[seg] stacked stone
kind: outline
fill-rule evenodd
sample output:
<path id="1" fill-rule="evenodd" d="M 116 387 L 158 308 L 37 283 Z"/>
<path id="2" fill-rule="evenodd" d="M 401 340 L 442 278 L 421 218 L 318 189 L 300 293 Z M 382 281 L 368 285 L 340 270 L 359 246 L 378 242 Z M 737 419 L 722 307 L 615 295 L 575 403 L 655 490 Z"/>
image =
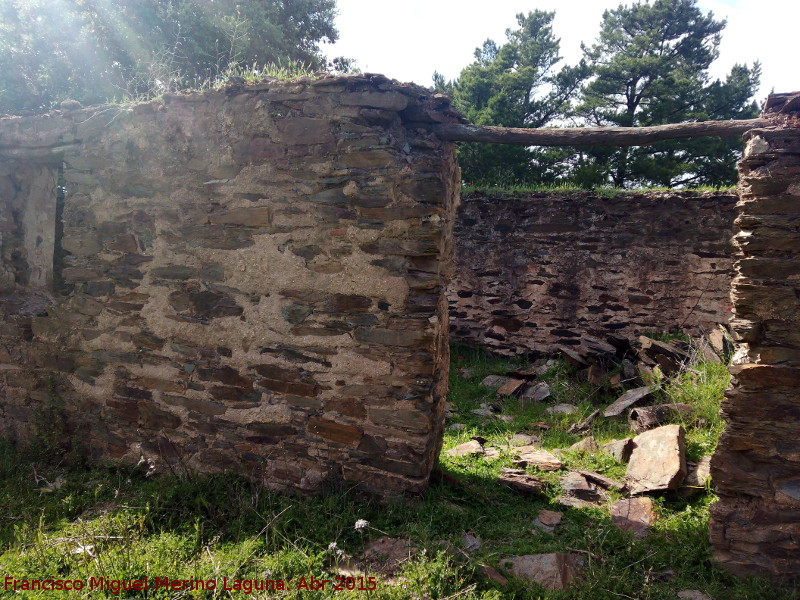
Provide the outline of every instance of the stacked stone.
<path id="1" fill-rule="evenodd" d="M 670 191 L 625 193 L 609 198 L 590 192 L 539 192 L 506 197 L 478 192 L 466 196 L 459 209 L 455 230 L 456 247 L 453 283 L 448 291 L 451 310 L 451 335 L 458 340 L 491 348 L 494 352 L 507 355 L 553 351 L 559 346 L 579 345 L 582 335 L 633 337 L 644 331 L 680 327 L 692 333 L 708 331 L 729 320 L 733 225 L 737 195 L 728 193 Z"/>
<path id="2" fill-rule="evenodd" d="M 731 371 L 733 377 L 722 411 L 728 424 L 712 461 L 712 477 L 720 499 L 712 508 L 711 536 L 714 558 L 725 569 L 739 576 L 755 575 L 794 580 L 800 576 L 800 112 L 800 94 L 770 95 L 765 108 L 765 116 L 774 122 L 774 126 L 745 133 L 746 147 L 740 164 L 740 198 L 735 241 L 738 250 L 732 296 L 735 312 L 732 328 L 738 347 Z"/>
<path id="3" fill-rule="evenodd" d="M 17 185 L 22 162 L 47 161 L 50 190 L 61 176 L 66 195 L 61 202 L 54 193 L 47 208 L 56 224 L 35 223 L 18 214 L 3 239 L 4 268 L 18 279 L 3 292 L 5 354 L 0 359 L 5 395 L 0 401 L 0 429 L 18 432 L 54 410 L 67 421 L 67 439 L 101 457 L 138 462 L 142 456 L 160 470 L 232 471 L 262 479 L 270 488 L 316 492 L 329 480 L 355 481 L 364 492 L 392 494 L 424 488 L 440 446 L 448 365 L 446 287 L 452 250 L 451 229 L 461 181 L 452 146 L 429 133 L 430 123 L 457 121 L 446 99 L 419 87 L 366 75 L 266 82 L 242 88 L 175 96 L 139 105 L 98 107 L 37 117 L 0 119 L 0 154 L 9 189 L 39 189 Z M 47 297 L 31 310 L 31 299 L 43 292 L 31 287 L 32 249 L 40 239 L 55 248 Z M 34 193 L 5 200 L 10 207 L 34 201 Z"/>

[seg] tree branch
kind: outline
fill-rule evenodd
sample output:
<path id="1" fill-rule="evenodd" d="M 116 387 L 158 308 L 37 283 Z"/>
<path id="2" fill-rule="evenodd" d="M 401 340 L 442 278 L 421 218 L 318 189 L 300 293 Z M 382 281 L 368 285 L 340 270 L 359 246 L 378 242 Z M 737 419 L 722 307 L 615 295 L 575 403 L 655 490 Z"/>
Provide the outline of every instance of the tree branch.
<path id="1" fill-rule="evenodd" d="M 771 122 L 763 119 L 750 119 L 748 120 L 710 121 L 643 127 L 597 127 L 575 128 L 511 128 L 462 124 L 445 124 L 435 125 L 431 128 L 439 138 L 450 141 L 480 142 L 529 146 L 565 146 L 588 145 L 611 146 L 637 146 L 646 145 L 670 139 L 711 136 L 726 137 L 740 135 L 753 128 L 769 126 Z"/>

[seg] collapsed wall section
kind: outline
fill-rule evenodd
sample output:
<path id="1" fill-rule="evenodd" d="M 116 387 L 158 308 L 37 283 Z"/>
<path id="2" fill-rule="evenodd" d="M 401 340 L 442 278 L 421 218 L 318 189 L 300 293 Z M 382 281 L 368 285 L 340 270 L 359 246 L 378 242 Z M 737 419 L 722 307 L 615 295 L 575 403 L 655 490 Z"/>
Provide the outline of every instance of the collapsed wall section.
<path id="1" fill-rule="evenodd" d="M 99 457 L 137 462 L 143 457 L 161 470 L 232 471 L 263 479 L 270 488 L 315 491 L 329 478 L 359 483 L 366 492 L 395 493 L 423 488 L 439 450 L 448 364 L 446 286 L 451 249 L 451 227 L 461 182 L 452 147 L 425 131 L 427 124 L 456 119 L 445 99 L 420 88 L 369 75 L 267 83 L 206 93 L 169 96 L 160 101 L 128 106 L 104 106 L 42 116 L 0 119 L 0 230 L 2 234 L 0 364 L 0 432 L 17 436 L 52 436 Z"/>
<path id="2" fill-rule="evenodd" d="M 476 345 L 483 345 L 502 355 L 552 351 L 559 346 L 579 345 L 582 334 L 603 337 L 609 335 L 628 336 L 645 331 L 665 331 L 676 327 L 688 331 L 708 330 L 729 320 L 731 274 L 736 195 L 727 192 L 625 192 L 609 197 L 589 192 L 542 192 L 522 194 L 473 193 L 466 195 L 459 209 L 455 229 L 454 280 L 448 291 L 453 339 Z"/>
<path id="3" fill-rule="evenodd" d="M 741 200 L 738 204 L 736 272 L 731 293 L 736 317 L 730 322 L 736 346 L 731 383 L 721 412 L 728 423 L 712 460 L 712 475 L 719 501 L 711 507 L 711 540 L 715 562 L 738 576 L 754 575 L 796 580 L 800 577 L 800 167 L 800 93 L 771 95 L 767 101 L 764 117 L 773 121 L 774 126 L 747 131 L 744 156 L 739 164 Z"/>

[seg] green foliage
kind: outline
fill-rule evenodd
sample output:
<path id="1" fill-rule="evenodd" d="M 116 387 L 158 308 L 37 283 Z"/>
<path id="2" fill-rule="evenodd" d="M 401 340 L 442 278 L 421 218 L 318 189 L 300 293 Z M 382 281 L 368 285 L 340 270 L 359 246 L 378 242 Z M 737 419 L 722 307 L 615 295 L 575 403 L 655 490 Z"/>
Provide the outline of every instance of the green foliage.
<path id="1" fill-rule="evenodd" d="M 578 112 L 590 125 L 631 127 L 704 120 L 742 119 L 757 116 L 759 107 L 750 100 L 758 86 L 760 66 L 735 65 L 724 81 L 709 81 L 708 68 L 718 55 L 718 49 L 725 21 L 716 21 L 712 13 L 705 14 L 696 6 L 696 0 L 655 0 L 651 3 L 636 3 L 605 11 L 598 40 L 590 47 L 583 46 L 585 58 L 592 68 L 594 77 L 584 88 Z M 689 140 L 673 140 L 638 148 L 592 148 L 580 151 L 574 160 L 574 178 L 586 184 L 612 184 L 618 187 L 653 185 L 730 185 L 736 182 L 735 164 L 741 145 L 739 138 L 697 138 Z"/>
<path id="2" fill-rule="evenodd" d="M 76 0 L 72 2 L 44 0 L 0 0 L 0 112 L 16 113 L 47 110 L 67 97 L 89 104 L 119 99 L 147 97 L 188 87 L 198 87 L 204 82 L 215 79 L 227 70 L 254 64 L 303 64 L 314 70 L 326 66 L 318 47 L 322 40 L 336 41 L 337 35 L 333 22 L 336 0 L 284 0 L 280 3 L 255 0 Z"/>
<path id="3" fill-rule="evenodd" d="M 758 107 L 751 99 L 759 84 L 760 65 L 735 65 L 723 80 L 711 80 L 707 70 L 716 57 L 725 22 L 701 11 L 694 0 L 657 0 L 622 5 L 604 13 L 597 42 L 584 48 L 584 59 L 577 66 L 557 69 L 559 44 L 552 31 L 553 13 L 539 11 L 517 16 L 519 28 L 506 30 L 508 41 L 501 46 L 489 39 L 475 51 L 475 61 L 461 72 L 459 78 L 448 83 L 440 73 L 434 73 L 434 87 L 451 95 L 456 106 L 472 124 L 512 127 L 563 126 L 567 124 L 634 127 L 705 120 L 747 119 L 758 115 Z M 690 139 L 672 140 L 637 148 L 617 148 L 600 146 L 549 148 L 471 143 L 460 144 L 458 154 L 464 179 L 469 185 L 510 187 L 565 184 L 585 189 L 610 186 L 615 188 L 725 186 L 736 184 L 735 164 L 741 151 L 741 138 L 698 137 Z"/>
<path id="4" fill-rule="evenodd" d="M 452 95 L 455 105 L 470 122 L 480 125 L 492 125 L 510 127 L 541 127 L 565 116 L 582 80 L 588 73 L 586 66 L 556 68 L 559 61 L 559 43 L 552 31 L 553 12 L 536 11 L 517 15 L 518 29 L 506 30 L 507 42 L 499 46 L 489 39 L 475 51 L 475 61 L 462 71 L 458 79 L 447 83 L 439 73 L 434 74 L 435 87 Z M 496 185 L 517 185 L 532 182 L 554 181 L 558 173 L 554 170 L 556 150 L 533 150 L 518 146 L 469 143 L 459 146 L 458 156 L 465 181 L 477 184 L 490 182 Z"/>

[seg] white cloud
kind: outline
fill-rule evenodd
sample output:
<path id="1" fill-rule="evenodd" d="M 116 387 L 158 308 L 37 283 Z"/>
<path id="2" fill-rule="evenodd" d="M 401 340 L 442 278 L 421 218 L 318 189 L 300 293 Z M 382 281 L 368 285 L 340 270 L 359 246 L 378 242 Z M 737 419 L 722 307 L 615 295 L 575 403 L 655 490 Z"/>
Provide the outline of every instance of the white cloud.
<path id="1" fill-rule="evenodd" d="M 603 11 L 620 5 L 619 1 L 595 0 L 485 0 L 403 0 L 399 2 L 384 2 L 373 0 L 338 0 L 339 16 L 336 23 L 340 33 L 340 41 L 326 48 L 329 56 L 346 56 L 356 58 L 362 71 L 381 73 L 402 81 L 412 81 L 427 86 L 431 85 L 431 74 L 436 70 L 453 79 L 473 58 L 473 50 L 489 37 L 501 43 L 505 39 L 505 29 L 516 26 L 515 14 L 536 9 L 555 10 L 554 32 L 561 40 L 561 52 L 565 62 L 574 64 L 581 58 L 580 43 L 593 43 L 597 35 Z M 800 73 L 787 41 L 796 39 L 800 12 L 800 2 L 756 2 L 749 0 L 701 0 L 698 5 L 705 11 L 712 10 L 716 18 L 727 18 L 718 60 L 711 66 L 712 77 L 724 77 L 734 63 L 752 64 L 756 59 L 762 62 L 762 85 L 757 97 L 761 102 L 773 88 L 779 92 L 800 90 Z"/>

